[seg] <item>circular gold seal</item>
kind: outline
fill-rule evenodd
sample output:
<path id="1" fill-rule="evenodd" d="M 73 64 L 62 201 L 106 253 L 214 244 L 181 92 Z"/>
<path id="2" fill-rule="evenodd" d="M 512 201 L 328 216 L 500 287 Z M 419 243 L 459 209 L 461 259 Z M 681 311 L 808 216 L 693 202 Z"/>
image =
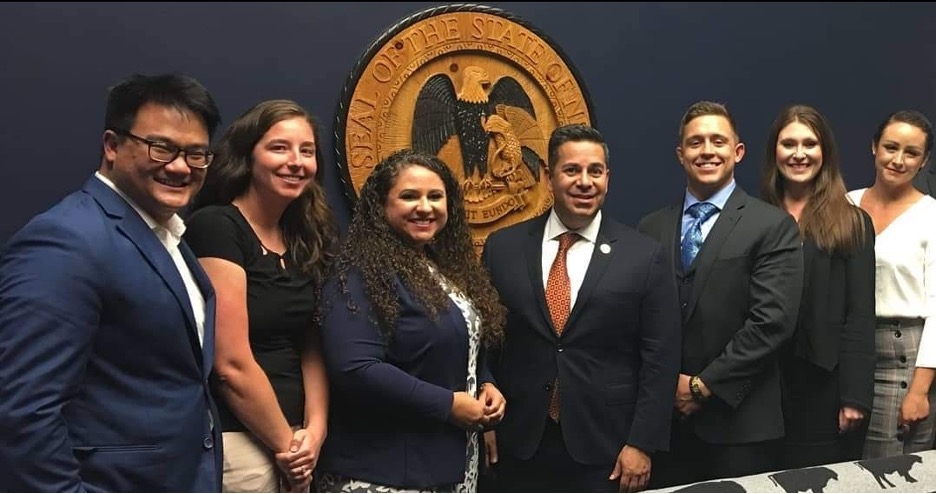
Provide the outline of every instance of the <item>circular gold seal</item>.
<path id="1" fill-rule="evenodd" d="M 594 112 L 581 78 L 560 49 L 541 33 L 513 15 L 492 7 L 462 4 L 430 8 L 403 19 L 376 40 L 359 61 L 346 83 L 336 118 L 336 156 L 346 196 L 353 205 L 371 170 L 387 155 L 406 147 L 438 155 L 452 170 L 462 184 L 466 210 L 476 249 L 480 249 L 488 235 L 495 230 L 542 214 L 553 205 L 547 182 L 547 146 L 550 133 L 558 126 L 576 123 L 594 126 Z"/>

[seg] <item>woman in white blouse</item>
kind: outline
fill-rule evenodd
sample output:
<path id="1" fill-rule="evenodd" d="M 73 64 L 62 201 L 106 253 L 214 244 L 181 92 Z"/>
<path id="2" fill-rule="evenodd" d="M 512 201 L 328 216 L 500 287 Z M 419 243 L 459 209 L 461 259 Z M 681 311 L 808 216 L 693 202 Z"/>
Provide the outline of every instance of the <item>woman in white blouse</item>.
<path id="1" fill-rule="evenodd" d="M 932 385 L 936 372 L 936 226 L 936 200 L 917 191 L 911 183 L 926 163 L 933 144 L 933 127 L 925 116 L 915 111 L 901 111 L 890 115 L 879 127 L 874 136 L 872 149 L 875 159 L 876 179 L 870 188 L 851 191 L 847 196 L 871 216 L 876 234 L 875 252 L 876 260 L 876 363 L 873 408 L 864 449 L 864 458 L 901 455 L 932 448 L 936 428 L 934 424 Z"/>

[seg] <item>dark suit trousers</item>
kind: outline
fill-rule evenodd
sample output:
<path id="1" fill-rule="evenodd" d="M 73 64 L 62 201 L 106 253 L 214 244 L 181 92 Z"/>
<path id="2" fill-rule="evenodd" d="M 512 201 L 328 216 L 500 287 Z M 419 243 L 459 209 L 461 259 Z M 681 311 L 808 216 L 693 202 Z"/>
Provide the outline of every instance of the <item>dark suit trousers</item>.
<path id="1" fill-rule="evenodd" d="M 658 453 L 653 456 L 650 484 L 651 489 L 668 487 L 722 478 L 736 478 L 779 469 L 781 446 L 780 439 L 776 440 L 728 445 L 708 443 L 699 439 L 689 427 L 674 421 L 672 428 L 670 453 Z"/>
<path id="2" fill-rule="evenodd" d="M 529 460 L 520 460 L 501 453 L 498 464 L 493 470 L 497 482 L 485 486 L 496 492 L 618 492 L 618 482 L 607 480 L 614 468 L 613 462 L 602 466 L 584 465 L 573 460 L 566 449 L 562 435 L 561 425 L 547 418 L 544 434 L 538 449 Z"/>

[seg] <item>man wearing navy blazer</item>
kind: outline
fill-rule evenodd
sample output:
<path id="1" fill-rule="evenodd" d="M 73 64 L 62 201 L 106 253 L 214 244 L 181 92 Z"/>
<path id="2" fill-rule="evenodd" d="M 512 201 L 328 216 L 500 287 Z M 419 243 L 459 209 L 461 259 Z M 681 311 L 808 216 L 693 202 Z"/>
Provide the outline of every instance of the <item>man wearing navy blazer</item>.
<path id="1" fill-rule="evenodd" d="M 792 215 L 746 194 L 734 181 L 734 168 L 746 151 L 725 105 L 702 101 L 691 106 L 682 119 L 676 153 L 687 177 L 687 191 L 678 203 L 647 215 L 637 228 L 660 241 L 666 250 L 666 262 L 676 275 L 682 318 L 682 363 L 675 399 L 675 422 L 670 453 L 659 455 L 651 486 L 660 487 L 722 477 L 737 477 L 779 468 L 779 439 L 783 436 L 778 351 L 794 332 L 803 285 L 803 258 L 799 231 Z"/>
<path id="2" fill-rule="evenodd" d="M 497 461 L 498 488 L 508 492 L 612 492 L 644 488 L 651 470 L 650 454 L 668 448 L 670 413 L 679 365 L 680 339 L 676 291 L 662 245 L 600 213 L 607 191 L 609 176 L 607 145 L 598 130 L 577 124 L 555 129 L 548 146 L 549 185 L 555 201 L 550 213 L 492 234 L 486 243 L 482 259 L 508 311 L 504 345 L 492 365 L 498 384 L 509 405 L 503 422 L 486 436 L 490 461 Z M 578 236 L 566 253 L 570 313 L 563 327 L 557 328 L 547 298 L 550 271 L 559 254 L 559 237 L 569 230 Z M 559 406 L 550 413 L 552 402 Z"/>
<path id="3" fill-rule="evenodd" d="M 0 259 L 0 491 L 68 491 L 161 492 L 220 491 L 221 439 L 215 423 L 207 382 L 213 360 L 215 299 L 213 289 L 192 253 L 180 238 L 185 226 L 176 212 L 187 204 L 202 185 L 210 161 L 209 140 L 221 118 L 210 94 L 195 80 L 182 75 L 134 76 L 113 87 L 108 94 L 101 168 L 80 189 L 35 218 L 11 238 Z"/>

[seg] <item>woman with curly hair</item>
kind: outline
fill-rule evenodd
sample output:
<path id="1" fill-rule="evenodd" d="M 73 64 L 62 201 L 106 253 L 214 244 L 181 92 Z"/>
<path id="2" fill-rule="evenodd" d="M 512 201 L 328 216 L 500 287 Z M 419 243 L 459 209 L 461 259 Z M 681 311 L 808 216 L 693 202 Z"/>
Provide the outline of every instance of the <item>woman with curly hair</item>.
<path id="1" fill-rule="evenodd" d="M 318 296 L 339 239 L 317 170 L 317 127 L 314 118 L 297 103 L 285 99 L 260 102 L 233 122 L 217 146 L 215 161 L 208 170 L 205 186 L 195 201 L 195 211 L 187 221 L 186 239 L 209 276 L 217 292 L 216 345 L 213 386 L 220 413 L 224 447 L 223 491 L 245 492 L 308 491 L 319 450 L 325 438 L 328 402 L 327 382 L 316 325 Z M 281 485 L 279 469 L 288 482 Z"/>
<path id="2" fill-rule="evenodd" d="M 437 157 L 404 149 L 393 154 L 376 166 L 364 185 L 334 272 L 323 290 L 323 347 L 331 388 L 329 439 L 323 450 L 317 482 L 320 492 L 419 490 L 457 492 L 476 491 L 478 468 L 478 432 L 501 421 L 506 404 L 486 367 L 483 347 L 497 344 L 502 338 L 505 313 L 485 271 L 481 268 L 473 250 L 460 188 L 450 169 Z"/>

